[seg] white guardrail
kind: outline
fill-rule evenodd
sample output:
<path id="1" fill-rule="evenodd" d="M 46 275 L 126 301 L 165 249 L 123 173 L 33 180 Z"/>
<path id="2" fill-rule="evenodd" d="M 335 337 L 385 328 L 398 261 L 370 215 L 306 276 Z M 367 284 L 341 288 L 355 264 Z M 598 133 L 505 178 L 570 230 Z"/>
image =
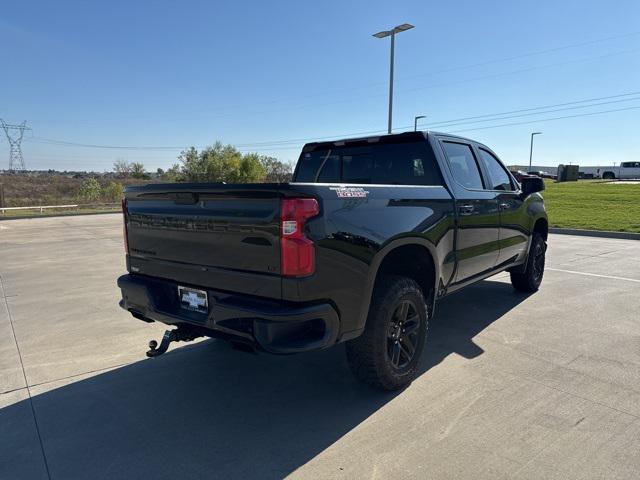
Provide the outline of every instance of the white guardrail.
<path id="1" fill-rule="evenodd" d="M 5 211 L 28 210 L 39 210 L 40 213 L 43 213 L 45 209 L 56 209 L 79 208 L 87 208 L 110 207 L 117 207 L 121 204 L 117 203 L 105 203 L 103 204 L 79 204 L 57 205 L 38 206 L 8 207 L 0 207 L 0 213 L 4 214 Z"/>

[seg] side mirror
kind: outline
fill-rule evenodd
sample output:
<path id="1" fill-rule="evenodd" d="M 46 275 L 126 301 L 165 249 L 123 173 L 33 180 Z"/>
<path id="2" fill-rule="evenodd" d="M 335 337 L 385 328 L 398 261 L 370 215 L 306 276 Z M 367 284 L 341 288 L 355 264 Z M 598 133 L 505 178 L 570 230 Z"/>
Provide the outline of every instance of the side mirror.
<path id="1" fill-rule="evenodd" d="M 525 198 L 533 193 L 540 192 L 545 190 L 545 185 L 543 179 L 539 177 L 535 176 L 530 176 L 528 177 L 523 177 L 521 181 L 521 188 L 523 197 Z"/>

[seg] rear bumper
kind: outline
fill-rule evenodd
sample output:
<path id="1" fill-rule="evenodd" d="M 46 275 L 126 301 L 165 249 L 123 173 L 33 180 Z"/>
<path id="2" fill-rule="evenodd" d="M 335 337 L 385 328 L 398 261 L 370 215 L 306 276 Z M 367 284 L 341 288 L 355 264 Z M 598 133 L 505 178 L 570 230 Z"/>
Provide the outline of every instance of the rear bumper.
<path id="1" fill-rule="evenodd" d="M 245 295 L 231 294 L 215 290 L 207 289 L 209 308 L 208 314 L 183 309 L 179 304 L 177 282 L 141 275 L 126 274 L 118 278 L 118 285 L 122 293 L 121 307 L 138 319 L 149 322 L 155 321 L 171 325 L 189 325 L 196 328 L 205 335 L 225 338 L 250 344 L 255 347 L 271 353 L 288 354 L 325 348 L 337 343 L 340 326 L 339 317 L 335 309 L 328 303 L 304 305 L 261 299 Z"/>

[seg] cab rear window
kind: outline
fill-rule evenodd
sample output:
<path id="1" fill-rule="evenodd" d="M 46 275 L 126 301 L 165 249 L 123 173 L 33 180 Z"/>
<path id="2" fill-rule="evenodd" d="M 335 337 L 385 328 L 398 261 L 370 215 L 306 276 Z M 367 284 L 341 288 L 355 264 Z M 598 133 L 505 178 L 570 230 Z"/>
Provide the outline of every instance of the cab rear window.
<path id="1" fill-rule="evenodd" d="M 299 182 L 374 184 L 405 185 L 442 185 L 439 169 L 430 146 L 425 142 L 406 142 L 402 143 L 379 144 L 363 146 L 337 146 L 302 153 L 299 160 L 294 181 Z"/>

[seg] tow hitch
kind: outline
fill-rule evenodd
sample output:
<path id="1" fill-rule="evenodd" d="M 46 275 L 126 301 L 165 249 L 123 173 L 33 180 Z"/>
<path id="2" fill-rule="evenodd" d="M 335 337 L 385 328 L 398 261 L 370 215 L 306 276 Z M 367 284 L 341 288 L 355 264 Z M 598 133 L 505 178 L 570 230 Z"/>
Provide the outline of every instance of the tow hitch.
<path id="1" fill-rule="evenodd" d="M 157 341 L 153 340 L 149 342 L 149 349 L 146 353 L 147 356 L 151 358 L 158 356 L 166 352 L 171 342 L 186 341 L 191 341 L 204 335 L 195 332 L 187 327 L 182 326 L 172 330 L 166 330 L 159 347 Z"/>

